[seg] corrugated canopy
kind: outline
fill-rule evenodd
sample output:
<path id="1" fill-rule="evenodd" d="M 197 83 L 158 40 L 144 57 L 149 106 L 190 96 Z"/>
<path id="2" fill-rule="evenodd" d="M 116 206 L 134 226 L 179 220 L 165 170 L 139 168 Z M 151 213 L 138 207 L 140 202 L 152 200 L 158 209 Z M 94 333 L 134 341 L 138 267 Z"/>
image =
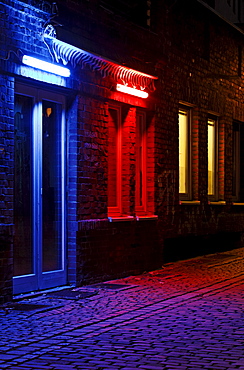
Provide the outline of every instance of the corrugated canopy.
<path id="1" fill-rule="evenodd" d="M 154 81 L 158 78 L 138 71 L 118 64 L 102 57 L 86 51 L 69 44 L 61 41 L 49 35 L 44 35 L 44 41 L 48 46 L 50 51 L 54 56 L 57 62 L 61 60 L 64 65 L 70 63 L 74 67 L 80 65 L 83 69 L 85 65 L 88 66 L 93 70 L 99 71 L 103 77 L 110 76 L 117 82 L 130 85 L 134 87 L 142 90 L 147 89 L 151 91 L 155 91 Z"/>

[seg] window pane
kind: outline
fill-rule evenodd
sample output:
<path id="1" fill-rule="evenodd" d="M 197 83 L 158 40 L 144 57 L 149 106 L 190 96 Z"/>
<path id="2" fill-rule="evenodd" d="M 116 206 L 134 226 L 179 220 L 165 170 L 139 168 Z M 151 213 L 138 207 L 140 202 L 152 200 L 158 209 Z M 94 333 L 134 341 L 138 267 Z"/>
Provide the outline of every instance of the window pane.
<path id="1" fill-rule="evenodd" d="M 14 177 L 15 181 L 14 186 L 14 222 L 15 226 L 14 247 L 14 276 L 26 275 L 33 273 L 32 231 L 32 213 L 31 202 L 32 192 L 31 173 L 32 151 L 32 132 L 31 128 L 32 116 L 32 107 L 33 105 L 32 98 L 19 95 L 15 95 L 15 110 L 14 114 L 15 130 L 15 172 Z"/>
<path id="2" fill-rule="evenodd" d="M 115 109 L 109 109 L 108 132 L 108 207 L 118 207 L 117 196 L 117 188 L 118 180 L 117 175 L 118 153 L 118 111 Z"/>
<path id="3" fill-rule="evenodd" d="M 61 162 L 62 155 L 61 150 L 61 116 L 62 108 L 60 104 L 44 100 L 42 106 L 43 110 L 42 111 L 43 117 L 42 148 L 43 152 L 42 157 L 43 172 L 42 173 L 42 201 L 43 251 L 43 272 L 61 269 L 62 265 L 61 253 L 62 249 L 61 245 L 62 241 L 62 190 L 61 181 L 62 177 Z"/>
<path id="4" fill-rule="evenodd" d="M 210 195 L 214 195 L 215 193 L 215 181 L 216 171 L 215 152 L 216 148 L 215 147 L 215 121 L 213 120 L 208 120 L 208 194 Z"/>
<path id="5" fill-rule="evenodd" d="M 188 112 L 184 111 L 180 111 L 179 114 L 179 192 L 182 193 L 187 193 L 188 182 L 188 127 Z"/>
<path id="6" fill-rule="evenodd" d="M 146 177 L 146 127 L 145 116 L 142 114 L 137 114 L 136 119 L 136 198 L 135 196 L 136 202 L 136 207 L 140 207 L 145 206 L 145 204 Z"/>

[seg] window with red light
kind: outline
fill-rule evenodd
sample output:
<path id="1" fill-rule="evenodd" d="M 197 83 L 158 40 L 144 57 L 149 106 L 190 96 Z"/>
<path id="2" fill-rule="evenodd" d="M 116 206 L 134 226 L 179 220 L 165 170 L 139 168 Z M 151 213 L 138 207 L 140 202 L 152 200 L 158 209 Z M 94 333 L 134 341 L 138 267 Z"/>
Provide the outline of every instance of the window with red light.
<path id="1" fill-rule="evenodd" d="M 114 107 L 110 106 L 108 110 L 108 214 L 110 215 L 117 216 L 121 215 L 121 144 L 122 140 L 121 129 L 121 117 L 120 108 L 115 106 Z"/>
<path id="2" fill-rule="evenodd" d="M 116 105 L 111 104 L 108 108 L 108 154 L 107 158 L 108 168 L 108 185 L 107 189 L 108 199 L 108 216 L 115 219 L 118 218 L 129 219 L 134 216 L 143 217 L 149 217 L 154 214 L 154 117 L 149 114 L 147 116 L 145 111 L 128 105 Z"/>
<path id="3" fill-rule="evenodd" d="M 136 178 L 135 201 L 135 206 L 137 214 L 146 212 L 146 191 L 147 183 L 146 185 L 147 177 L 147 141 L 146 120 L 146 116 L 144 112 L 137 112 L 136 115 Z"/>

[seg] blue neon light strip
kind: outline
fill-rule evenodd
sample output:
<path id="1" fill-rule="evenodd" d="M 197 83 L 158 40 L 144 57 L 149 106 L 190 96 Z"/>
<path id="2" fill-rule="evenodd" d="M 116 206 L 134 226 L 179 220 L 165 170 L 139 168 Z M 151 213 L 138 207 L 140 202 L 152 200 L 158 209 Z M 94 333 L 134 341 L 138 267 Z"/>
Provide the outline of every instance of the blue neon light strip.
<path id="1" fill-rule="evenodd" d="M 29 66 L 48 72 L 61 76 L 65 77 L 69 77 L 70 75 L 70 71 L 68 68 L 64 67 L 38 59 L 30 56 L 24 55 L 22 59 L 22 63 Z"/>

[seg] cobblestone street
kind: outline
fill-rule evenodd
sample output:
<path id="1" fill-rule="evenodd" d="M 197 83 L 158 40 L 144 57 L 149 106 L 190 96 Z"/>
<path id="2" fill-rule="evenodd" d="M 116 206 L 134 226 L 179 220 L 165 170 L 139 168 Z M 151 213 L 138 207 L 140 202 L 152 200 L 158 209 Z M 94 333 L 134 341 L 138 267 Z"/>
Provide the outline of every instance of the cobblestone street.
<path id="1" fill-rule="evenodd" d="M 0 369 L 22 370 L 43 369 L 57 370 L 74 369 L 116 370 L 123 369 L 129 370 L 142 369 L 148 370 L 201 369 L 244 369 L 244 272 L 243 263 L 244 251 L 243 248 L 163 265 L 162 269 L 101 284 L 92 285 L 63 292 L 51 292 L 17 301 L 0 307 L 1 332 L 0 337 L 1 346 Z"/>

